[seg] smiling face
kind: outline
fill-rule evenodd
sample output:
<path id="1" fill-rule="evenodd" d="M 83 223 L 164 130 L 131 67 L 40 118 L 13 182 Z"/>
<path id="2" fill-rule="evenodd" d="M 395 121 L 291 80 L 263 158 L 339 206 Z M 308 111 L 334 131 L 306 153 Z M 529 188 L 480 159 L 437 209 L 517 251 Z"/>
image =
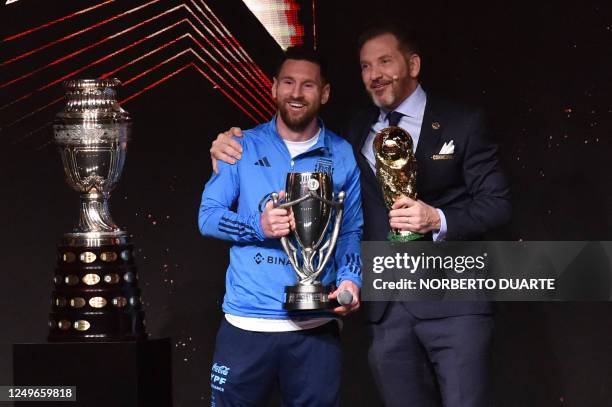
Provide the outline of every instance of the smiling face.
<path id="1" fill-rule="evenodd" d="M 386 110 L 392 111 L 418 87 L 418 77 L 420 69 L 420 57 L 415 53 L 410 53 L 401 49 L 400 44 L 394 34 L 386 33 L 370 39 L 364 43 L 360 50 L 360 59 L 362 80 L 375 105 Z"/>
<path id="2" fill-rule="evenodd" d="M 315 120 L 322 104 L 326 103 L 329 97 L 330 86 L 322 79 L 319 65 L 309 61 L 288 59 L 283 64 L 278 74 L 274 79 L 272 89 L 272 96 L 276 103 L 280 118 L 288 128 L 295 132 L 301 132 Z"/>

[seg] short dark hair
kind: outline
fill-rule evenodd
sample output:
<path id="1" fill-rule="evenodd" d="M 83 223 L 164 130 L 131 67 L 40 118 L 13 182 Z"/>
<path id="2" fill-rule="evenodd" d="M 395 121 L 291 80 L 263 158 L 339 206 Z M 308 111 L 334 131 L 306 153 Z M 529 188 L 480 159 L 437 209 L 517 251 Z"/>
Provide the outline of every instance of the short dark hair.
<path id="1" fill-rule="evenodd" d="M 420 48 L 418 40 L 418 33 L 414 30 L 406 27 L 397 22 L 378 22 L 367 26 L 358 37 L 358 53 L 365 43 L 372 39 L 385 34 L 391 34 L 398 40 L 400 50 L 407 53 L 415 53 L 420 54 Z"/>
<path id="2" fill-rule="evenodd" d="M 276 68 L 275 77 L 279 76 L 283 64 L 288 60 L 303 60 L 311 62 L 319 66 L 322 80 L 325 85 L 328 81 L 327 64 L 323 57 L 315 50 L 306 46 L 299 45 L 289 47 L 283 54 L 278 63 Z"/>

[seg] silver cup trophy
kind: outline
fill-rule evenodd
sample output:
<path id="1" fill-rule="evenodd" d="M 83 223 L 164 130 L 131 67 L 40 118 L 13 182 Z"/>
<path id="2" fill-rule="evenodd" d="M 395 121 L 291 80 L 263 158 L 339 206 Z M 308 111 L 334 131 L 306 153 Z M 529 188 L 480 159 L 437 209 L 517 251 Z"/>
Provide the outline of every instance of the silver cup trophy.
<path id="1" fill-rule="evenodd" d="M 80 194 L 79 220 L 71 232 L 65 233 L 58 249 L 58 263 L 55 272 L 48 340 L 53 342 L 64 341 L 108 341 L 137 340 L 146 338 L 144 327 L 144 314 L 141 307 L 140 291 L 137 285 L 137 272 L 133 257 L 133 246 L 129 241 L 127 233 L 116 225 L 109 212 L 109 198 L 122 173 L 131 125 L 131 120 L 127 112 L 120 107 L 117 101 L 115 88 L 121 84 L 117 79 L 84 79 L 65 81 L 66 95 L 66 106 L 56 117 L 53 127 L 55 142 L 61 155 L 67 183 Z"/>
<path id="2" fill-rule="evenodd" d="M 81 193 L 80 215 L 78 223 L 72 232 L 64 235 L 66 243 L 74 245 L 97 245 L 125 243 L 127 235 L 115 223 L 110 215 L 108 202 L 110 194 L 119 181 L 124 165 L 131 120 L 127 112 L 120 107 L 117 101 L 115 88 L 121 83 L 115 79 L 107 80 L 74 80 L 66 82 L 67 102 L 65 109 L 57 115 L 54 125 L 55 141 L 60 151 L 67 182 L 75 190 Z"/>
<path id="3" fill-rule="evenodd" d="M 281 244 L 298 278 L 297 284 L 285 287 L 285 297 L 284 309 L 291 311 L 298 310 L 313 310 L 324 309 L 328 307 L 328 288 L 321 283 L 318 278 L 332 255 L 337 241 L 342 221 L 345 192 L 340 191 L 334 203 L 333 182 L 330 174 L 319 172 L 304 172 L 300 173 L 288 173 L 286 180 L 286 198 L 284 203 L 279 203 L 279 197 L 277 193 L 270 194 L 275 207 L 292 209 L 295 217 L 295 229 L 293 233 L 293 240 L 286 236 L 281 238 Z M 332 216 L 332 208 L 336 208 L 335 219 L 331 233 L 327 233 Z"/>

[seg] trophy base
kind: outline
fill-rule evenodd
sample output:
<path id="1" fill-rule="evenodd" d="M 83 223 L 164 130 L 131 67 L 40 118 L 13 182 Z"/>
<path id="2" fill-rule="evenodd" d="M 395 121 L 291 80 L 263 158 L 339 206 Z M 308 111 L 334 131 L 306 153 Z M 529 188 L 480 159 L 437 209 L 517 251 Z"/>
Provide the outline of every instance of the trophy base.
<path id="1" fill-rule="evenodd" d="M 391 231 L 387 237 L 388 241 L 395 242 L 402 242 L 413 241 L 423 239 L 424 235 L 415 232 L 405 231 Z"/>
<path id="2" fill-rule="evenodd" d="M 328 309 L 329 307 L 328 293 L 327 288 L 320 284 L 305 285 L 297 284 L 293 286 L 286 286 L 285 289 L 286 298 L 282 308 L 288 311 L 296 311 L 319 310 Z"/>
<path id="3" fill-rule="evenodd" d="M 135 264 L 132 245 L 114 245 L 99 247 L 76 247 L 65 245 L 58 247 L 58 258 L 53 281 L 52 306 L 49 316 L 49 342 L 90 342 L 139 341 L 147 338 L 140 290 L 138 286 L 138 272 Z"/>
<path id="4" fill-rule="evenodd" d="M 116 232 L 73 232 L 64 234 L 61 243 L 64 245 L 74 247 L 95 247 L 119 245 L 124 245 L 130 243 L 126 232 L 121 230 Z"/>

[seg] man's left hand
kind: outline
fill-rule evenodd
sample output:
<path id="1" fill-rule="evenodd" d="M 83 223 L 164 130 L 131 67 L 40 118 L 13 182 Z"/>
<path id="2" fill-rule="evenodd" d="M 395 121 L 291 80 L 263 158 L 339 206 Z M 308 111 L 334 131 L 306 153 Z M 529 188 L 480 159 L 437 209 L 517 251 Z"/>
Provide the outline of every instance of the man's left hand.
<path id="1" fill-rule="evenodd" d="M 436 231 L 440 229 L 441 225 L 440 217 L 438 211 L 433 207 L 419 200 L 414 200 L 408 197 L 402 196 L 395 201 L 389 214 L 389 219 L 391 228 L 397 230 L 416 232 L 421 234 L 425 234 L 431 231 Z"/>
<path id="2" fill-rule="evenodd" d="M 352 312 L 356 311 L 360 306 L 360 290 L 358 286 L 352 281 L 348 280 L 344 280 L 337 289 L 328 296 L 329 300 L 333 300 L 337 298 L 338 294 L 344 290 L 350 291 L 353 297 L 351 304 L 343 305 L 337 307 L 332 310 L 333 312 L 342 316 L 345 316 Z"/>

